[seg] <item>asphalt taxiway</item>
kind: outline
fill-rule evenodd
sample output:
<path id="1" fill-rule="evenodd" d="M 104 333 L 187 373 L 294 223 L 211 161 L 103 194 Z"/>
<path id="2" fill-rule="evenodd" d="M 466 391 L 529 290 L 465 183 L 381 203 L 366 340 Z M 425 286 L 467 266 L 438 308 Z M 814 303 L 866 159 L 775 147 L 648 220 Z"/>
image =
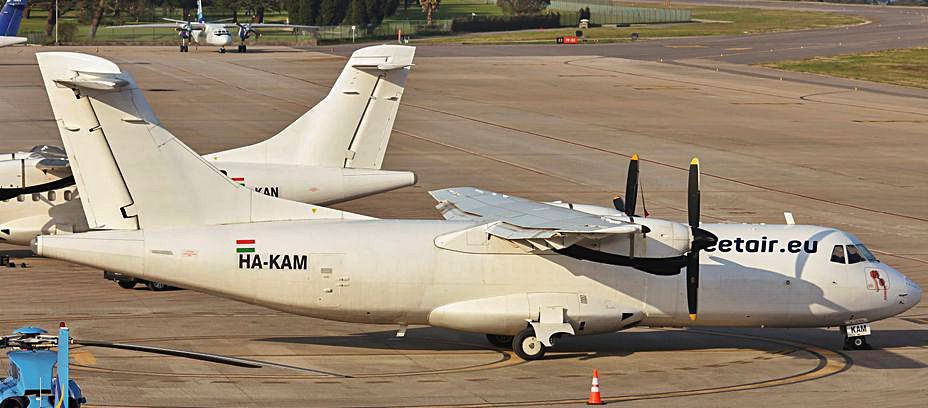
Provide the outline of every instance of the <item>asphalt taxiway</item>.
<path id="1" fill-rule="evenodd" d="M 928 285 L 928 216 L 926 175 L 928 92 L 852 81 L 791 74 L 706 59 L 687 59 L 680 64 L 602 56 L 533 56 L 433 57 L 424 52 L 415 61 L 384 167 L 416 171 L 419 185 L 338 206 L 377 217 L 438 218 L 427 190 L 468 184 L 540 200 L 559 199 L 605 205 L 623 188 L 627 157 L 641 153 L 644 201 L 653 216 L 684 220 L 686 165 L 694 155 L 703 163 L 703 214 L 706 220 L 779 223 L 784 211 L 792 211 L 799 222 L 833 226 L 856 234 L 882 258 L 924 286 Z M 481 336 L 428 328 L 411 328 L 404 340 L 392 338 L 396 327 L 347 324 L 294 316 L 189 291 L 123 290 L 101 279 L 100 271 L 32 257 L 22 250 L 12 253 L 32 267 L 0 270 L 0 333 L 28 323 L 50 327 L 64 319 L 84 344 L 74 352 L 75 373 L 94 407 L 319 406 L 429 406 L 568 405 L 585 401 L 592 369 L 600 370 L 605 400 L 633 406 L 743 406 L 748 404 L 920 406 L 928 395 L 928 306 L 920 305 L 901 316 L 874 324 L 873 351 L 843 351 L 836 329 L 781 330 L 641 329 L 610 335 L 564 339 L 548 360 L 528 363 L 488 345 Z M 323 97 L 346 61 L 339 55 L 286 48 L 267 48 L 253 54 L 176 53 L 173 47 L 66 48 L 112 59 L 135 76 L 164 125 L 196 150 L 204 153 L 252 143 L 274 134 Z M 33 55 L 37 48 L 0 49 L 0 152 L 59 140 Z"/>

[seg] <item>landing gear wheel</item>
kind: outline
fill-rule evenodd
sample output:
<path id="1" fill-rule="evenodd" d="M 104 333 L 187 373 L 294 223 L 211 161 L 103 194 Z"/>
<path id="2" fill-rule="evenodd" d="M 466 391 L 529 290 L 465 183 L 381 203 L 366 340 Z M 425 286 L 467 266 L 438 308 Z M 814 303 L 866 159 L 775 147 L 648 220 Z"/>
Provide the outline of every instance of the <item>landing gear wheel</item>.
<path id="1" fill-rule="evenodd" d="M 546 348 L 535 335 L 534 330 L 530 327 L 522 331 L 513 338 L 512 345 L 513 351 L 521 358 L 528 361 L 541 359 L 545 355 Z"/>
<path id="2" fill-rule="evenodd" d="M 844 350 L 871 350 L 872 346 L 867 342 L 867 336 L 861 336 L 855 337 L 845 338 Z"/>
<path id="3" fill-rule="evenodd" d="M 226 51 L 224 47 L 223 47 L 219 49 L 219 53 L 226 53 Z"/>
<path id="4" fill-rule="evenodd" d="M 150 290 L 157 292 L 168 290 L 170 287 L 167 285 L 162 283 L 156 282 L 149 282 L 148 281 L 147 286 Z"/>
<path id="5" fill-rule="evenodd" d="M 189 46 L 187 45 L 181 45 L 180 48 L 180 52 L 184 53 L 189 51 Z"/>
<path id="6" fill-rule="evenodd" d="M 237 51 L 240 53 L 246 53 L 247 51 L 247 46 L 243 44 L 239 45 L 238 46 Z"/>
<path id="7" fill-rule="evenodd" d="M 506 348 L 510 347 L 513 343 L 513 336 L 487 334 L 486 337 L 489 342 L 494 346 L 502 348 Z"/>
<path id="8" fill-rule="evenodd" d="M 23 397 L 12 397 L 5 400 L 0 404 L 0 408 L 26 408 L 29 404 L 28 400 Z"/>
<path id="9" fill-rule="evenodd" d="M 136 285 L 136 281 L 132 280 L 118 280 L 116 281 L 119 286 L 124 289 L 133 289 Z"/>

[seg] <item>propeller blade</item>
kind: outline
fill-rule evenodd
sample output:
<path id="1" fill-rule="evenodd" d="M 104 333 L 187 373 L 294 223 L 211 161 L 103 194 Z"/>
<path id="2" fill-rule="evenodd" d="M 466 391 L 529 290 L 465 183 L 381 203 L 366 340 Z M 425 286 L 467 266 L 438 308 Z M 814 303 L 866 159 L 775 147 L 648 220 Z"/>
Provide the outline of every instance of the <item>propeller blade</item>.
<path id="1" fill-rule="evenodd" d="M 613 205 L 615 209 L 619 211 L 624 213 L 625 211 L 625 204 L 621 196 L 614 196 L 613 199 Z"/>
<path id="2" fill-rule="evenodd" d="M 688 306 L 688 311 L 690 319 L 694 321 L 697 319 L 697 297 L 699 282 L 699 251 L 692 251 L 688 256 L 688 263 L 686 269 L 687 300 Z"/>
<path id="3" fill-rule="evenodd" d="M 624 211 L 626 215 L 631 216 L 635 214 L 638 193 L 639 171 L 639 159 L 637 154 L 634 154 L 631 158 L 629 163 L 626 184 L 626 201 L 624 205 Z"/>
<path id="4" fill-rule="evenodd" d="M 688 199 L 687 203 L 688 219 L 689 225 L 694 228 L 698 228 L 700 224 L 700 181 L 699 162 L 698 158 L 693 158 L 689 167 L 688 192 Z"/>

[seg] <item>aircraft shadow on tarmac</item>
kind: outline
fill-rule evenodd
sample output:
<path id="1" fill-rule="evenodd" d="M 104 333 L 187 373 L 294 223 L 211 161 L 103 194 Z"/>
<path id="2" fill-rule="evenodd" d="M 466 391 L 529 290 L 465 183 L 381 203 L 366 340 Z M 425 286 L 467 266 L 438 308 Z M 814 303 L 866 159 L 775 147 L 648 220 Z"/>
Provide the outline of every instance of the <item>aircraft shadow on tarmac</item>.
<path id="1" fill-rule="evenodd" d="M 723 349 L 759 350 L 806 359 L 817 359 L 808 353 L 797 352 L 796 348 L 776 341 L 798 342 L 837 351 L 841 350 L 841 337 L 835 330 L 813 329 L 695 329 L 681 330 L 630 331 L 584 337 L 567 336 L 560 339 L 548 359 L 567 359 L 574 358 L 584 360 L 611 357 L 627 357 L 637 353 Z M 497 350 L 480 335 L 458 332 L 437 328 L 422 327 L 408 329 L 405 339 L 395 338 L 395 331 L 375 331 L 346 335 L 271 337 L 254 340 L 260 342 L 331 346 L 351 348 L 434 351 Z M 854 365 L 874 369 L 907 369 L 928 367 L 928 365 L 897 353 L 892 349 L 904 347 L 925 347 L 928 343 L 928 330 L 876 330 L 870 341 L 875 350 L 842 352 Z M 757 337 L 757 339 L 738 337 L 744 335 Z"/>
<path id="2" fill-rule="evenodd" d="M 8 250 L 0 250 L 0 256 L 8 256 L 12 259 L 27 258 L 31 258 L 35 257 L 35 256 L 30 249 L 12 249 Z"/>

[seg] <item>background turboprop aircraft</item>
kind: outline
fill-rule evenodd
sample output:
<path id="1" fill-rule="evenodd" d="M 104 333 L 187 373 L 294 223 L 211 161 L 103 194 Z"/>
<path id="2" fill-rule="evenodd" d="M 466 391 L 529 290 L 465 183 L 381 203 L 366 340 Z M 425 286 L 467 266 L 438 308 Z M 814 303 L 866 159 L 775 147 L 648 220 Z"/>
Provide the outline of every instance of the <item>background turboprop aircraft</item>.
<path id="1" fill-rule="evenodd" d="M 870 322 L 893 316 L 916 305 L 922 290 L 898 271 L 877 261 L 855 237 L 833 228 L 797 225 L 700 224 L 699 162 L 694 160 L 689 171 L 688 223 L 637 217 L 632 203 L 625 204 L 625 213 L 609 208 L 547 204 L 467 187 L 432 191 L 446 220 L 381 220 L 348 212 L 272 198 L 229 182 L 162 127 L 143 119 L 151 116 L 131 76 L 106 62 L 63 53 L 37 54 L 49 91 L 56 91 L 55 68 L 89 70 L 112 86 L 105 90 L 88 89 L 85 82 L 72 81 L 64 83 L 83 92 L 82 105 L 96 114 L 103 133 L 66 135 L 76 178 L 87 181 L 85 212 L 124 221 L 111 230 L 36 238 L 32 250 L 40 255 L 159 281 L 301 315 L 357 323 L 422 324 L 484 334 L 496 345 L 510 345 L 522 359 L 540 359 L 559 336 L 609 333 L 633 326 L 819 327 L 846 326 L 847 346 L 865 348 Z M 57 119 L 66 123 L 74 113 L 53 109 Z M 103 194 L 96 184 L 105 185 L 113 193 Z M 175 180 L 169 189 L 162 188 L 164 180 Z M 637 177 L 633 171 L 630 184 L 637 187 Z M 100 162 L 111 166 L 84 166 Z"/>
<path id="2" fill-rule="evenodd" d="M 28 38 L 22 37 L 17 37 L 18 30 L 27 4 L 27 0 L 7 0 L 0 12 L 0 47 L 12 45 L 26 42 Z"/>
<path id="3" fill-rule="evenodd" d="M 111 29 L 140 28 L 171 28 L 176 29 L 181 40 L 180 52 L 189 52 L 188 40 L 201 45 L 218 46 L 220 53 L 226 53 L 225 47 L 233 44 L 233 39 L 228 29 L 238 27 L 237 36 L 240 42 L 237 49 L 241 53 L 248 51 L 245 41 L 253 35 L 256 37 L 261 35 L 255 28 L 297 28 L 313 30 L 318 29 L 318 26 L 263 23 L 250 23 L 244 24 L 238 23 L 206 22 L 203 14 L 202 1 L 197 1 L 198 10 L 196 22 L 162 18 L 173 23 L 140 24 L 113 26 L 107 27 Z"/>
<path id="4" fill-rule="evenodd" d="M 310 110 L 275 136 L 257 144 L 202 156 L 217 172 L 230 177 L 232 181 L 264 194 L 307 203 L 336 203 L 415 184 L 415 176 L 412 172 L 380 170 L 415 51 L 414 47 L 387 45 L 360 49 L 353 54 L 327 96 Z M 27 246 L 36 235 L 86 231 L 90 229 L 120 228 L 128 224 L 126 219 L 90 212 L 86 215 L 77 194 L 85 194 L 86 180 L 71 176 L 73 164 L 60 148 L 42 146 L 27 152 L 0 154 L 0 199 L 6 200 L 0 204 L 0 241 Z M 48 93 L 53 111 L 69 113 L 66 120 L 58 120 L 59 130 L 67 148 L 70 139 L 106 133 L 106 129 L 94 129 L 99 120 L 97 113 L 85 105 L 85 98 L 77 99 L 70 86 L 87 86 L 97 90 L 118 85 L 96 75 L 83 67 L 93 67 L 105 60 L 87 55 L 76 55 L 73 59 L 84 61 L 84 65 L 42 69 L 43 79 L 49 84 Z M 148 110 L 145 116 L 134 119 L 159 126 L 157 117 Z M 144 96 L 140 92 L 133 97 L 147 107 Z M 162 185 L 163 189 L 173 189 L 172 185 Z M 107 62 L 109 69 L 119 69 Z"/>

